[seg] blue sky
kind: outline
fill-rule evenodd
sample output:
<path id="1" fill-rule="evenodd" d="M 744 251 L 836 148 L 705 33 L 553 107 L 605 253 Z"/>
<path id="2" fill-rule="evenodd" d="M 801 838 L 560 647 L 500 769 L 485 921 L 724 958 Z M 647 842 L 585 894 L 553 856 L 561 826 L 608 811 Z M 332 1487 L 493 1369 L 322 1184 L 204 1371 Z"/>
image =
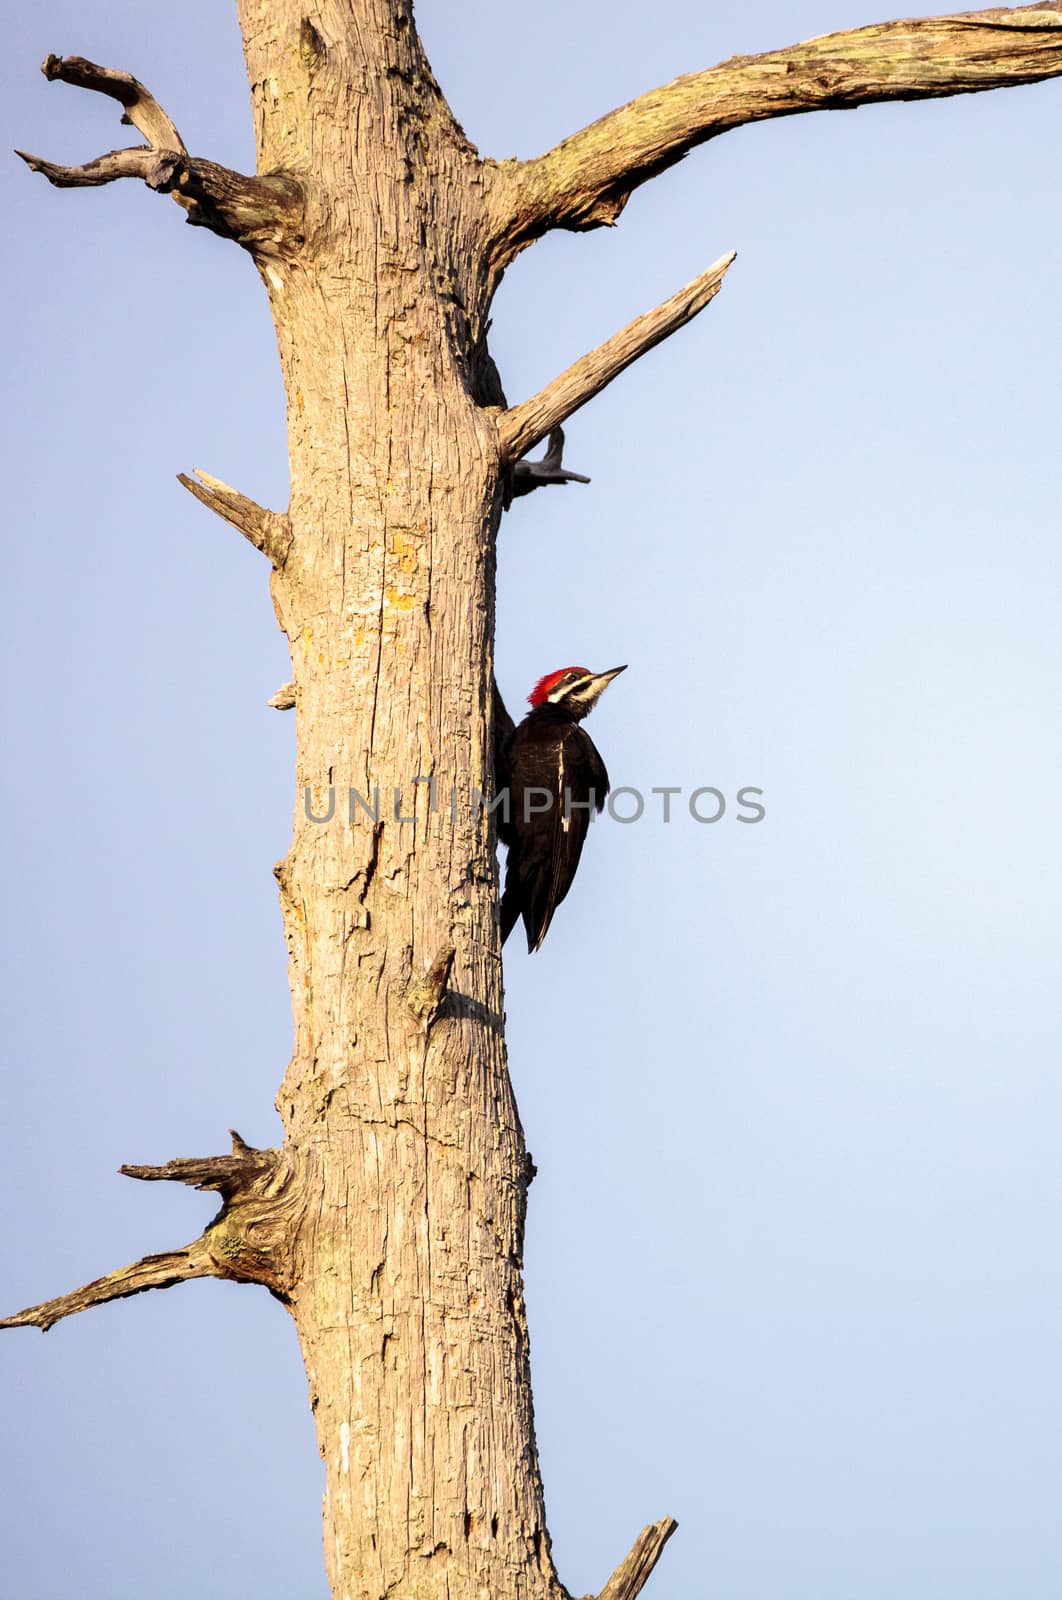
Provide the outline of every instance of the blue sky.
<path id="1" fill-rule="evenodd" d="M 593 486 L 535 493 L 507 517 L 500 547 L 498 673 L 512 708 L 548 668 L 630 662 L 591 724 L 616 784 L 764 788 L 764 823 L 601 823 L 542 953 L 506 955 L 511 1067 L 538 1175 L 530 1196 L 527 1280 L 539 1439 L 558 1569 L 572 1593 L 598 1590 L 643 1523 L 669 1512 L 681 1522 L 648 1591 L 658 1600 L 1040 1599 L 1060 1593 L 1059 994 L 1060 405 L 1058 84 L 1002 94 L 791 119 L 729 134 L 637 194 L 615 230 L 546 239 L 518 261 L 497 298 L 492 347 L 513 402 L 734 247 L 739 257 L 713 306 L 571 421 L 566 458 Z M 11 1311 L 200 1231 L 210 1198 L 118 1179 L 117 1165 L 220 1150 L 230 1124 L 259 1145 L 278 1137 L 272 1101 L 291 1043 L 284 956 L 271 869 L 289 837 L 293 724 L 264 705 L 289 672 L 260 557 L 183 493 L 173 475 L 199 465 L 276 507 L 287 498 L 282 395 L 266 301 L 249 261 L 137 185 L 59 194 L 10 158 L 3 164 L 7 327 L 7 880 L 8 1068 L 0 1170 L 6 1218 L 2 1300 Z M 173 1600 L 187 1593 L 325 1600 L 318 1531 L 321 1478 L 293 1326 L 264 1292 L 211 1283 L 148 1296 L 0 1343 L 5 1399 L 4 1600 Z M 437 0 L 418 13 L 437 77 L 483 153 L 532 155 L 636 92 L 727 56 L 881 18 L 843 2 L 540 6 L 531 14 L 467 0 Z M 76 162 L 121 141 L 113 106 L 39 76 L 46 52 L 82 53 L 145 79 L 197 152 L 246 169 L 254 158 L 234 7 L 185 0 L 179 29 L 155 6 L 52 1 L 7 23 L 3 143 Z"/>

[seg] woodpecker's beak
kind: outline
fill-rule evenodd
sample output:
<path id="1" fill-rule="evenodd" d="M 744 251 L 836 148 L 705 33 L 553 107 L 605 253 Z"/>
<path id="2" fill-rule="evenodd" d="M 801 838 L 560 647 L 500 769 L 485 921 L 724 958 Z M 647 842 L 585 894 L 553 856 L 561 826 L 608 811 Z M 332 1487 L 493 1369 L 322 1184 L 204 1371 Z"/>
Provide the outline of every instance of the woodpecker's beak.
<path id="1" fill-rule="evenodd" d="M 626 670 L 626 664 L 601 674 L 593 675 L 578 692 L 578 698 L 579 702 L 589 708 L 594 706 L 610 682 L 621 673 Z"/>
<path id="2" fill-rule="evenodd" d="M 592 685 L 595 696 L 600 694 L 614 678 L 627 669 L 626 664 L 594 677 Z"/>

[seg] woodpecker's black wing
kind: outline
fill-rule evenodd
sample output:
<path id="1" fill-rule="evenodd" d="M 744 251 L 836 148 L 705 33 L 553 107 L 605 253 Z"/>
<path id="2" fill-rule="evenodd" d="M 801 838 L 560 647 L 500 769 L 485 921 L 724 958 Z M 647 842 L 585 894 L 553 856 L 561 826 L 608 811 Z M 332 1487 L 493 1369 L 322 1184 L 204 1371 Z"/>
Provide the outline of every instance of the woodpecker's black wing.
<path id="1" fill-rule="evenodd" d="M 503 942 L 519 917 L 523 918 L 530 953 L 540 948 L 555 912 L 568 893 L 574 879 L 589 826 L 591 809 L 602 810 L 609 788 L 608 772 L 591 739 L 579 725 L 569 721 L 540 720 L 533 714 L 517 728 L 510 746 L 511 806 L 509 829 L 511 835 L 501 912 Z"/>
<path id="2" fill-rule="evenodd" d="M 496 799 L 510 788 L 510 749 L 516 726 L 505 705 L 495 680 L 493 687 L 493 791 L 492 798 Z M 509 812 L 503 804 L 496 812 L 498 839 L 508 845 L 513 839 L 512 829 L 508 822 Z"/>

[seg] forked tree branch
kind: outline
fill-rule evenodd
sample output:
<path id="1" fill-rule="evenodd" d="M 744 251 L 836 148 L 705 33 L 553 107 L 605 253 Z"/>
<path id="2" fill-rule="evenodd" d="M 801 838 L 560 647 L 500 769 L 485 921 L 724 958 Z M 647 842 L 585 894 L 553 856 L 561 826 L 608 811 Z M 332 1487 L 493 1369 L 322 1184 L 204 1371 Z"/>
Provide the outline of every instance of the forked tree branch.
<path id="1" fill-rule="evenodd" d="M 1062 74 L 1062 0 L 1043 0 L 1043 4 L 890 22 L 820 37 L 781 50 L 754 56 L 736 56 L 708 70 L 685 75 L 611 112 L 538 158 L 499 172 L 509 211 L 500 230 L 503 263 L 549 228 L 583 230 L 614 223 L 635 188 L 683 158 L 692 148 L 728 130 L 751 122 L 819 110 L 849 109 L 878 102 L 942 97 L 1031 83 Z"/>
<path id="2" fill-rule="evenodd" d="M 637 318 L 603 344 L 573 364 L 536 395 L 499 415 L 498 426 L 503 458 L 513 462 L 599 392 L 632 363 L 702 311 L 717 294 L 736 253 L 731 251 L 695 280 L 653 310 Z"/>
<path id="3" fill-rule="evenodd" d="M 635 1600 L 654 1569 L 666 1543 L 679 1525 L 673 1518 L 668 1517 L 643 1529 L 630 1552 L 614 1573 L 598 1596 L 598 1600 Z"/>
<path id="4" fill-rule="evenodd" d="M 204 159 L 190 156 L 177 128 L 144 85 L 128 73 L 99 66 L 82 58 L 47 56 L 41 70 L 47 78 L 105 94 L 123 105 L 122 122 L 136 127 L 148 140 L 147 145 L 113 151 L 80 166 L 64 166 L 21 151 L 15 151 L 31 169 L 44 175 L 56 188 L 98 186 L 125 177 L 139 178 L 156 191 L 170 194 L 187 212 L 187 221 L 236 241 L 260 258 L 283 253 L 284 247 L 298 242 L 303 201 L 301 185 L 283 173 L 250 178 Z"/>
<path id="5" fill-rule="evenodd" d="M 63 1318 L 117 1299 L 203 1277 L 262 1283 L 283 1299 L 287 1284 L 287 1248 L 291 1209 L 298 1199 L 291 1194 L 290 1177 L 277 1151 L 253 1149 L 231 1130 L 232 1154 L 200 1159 L 178 1159 L 159 1166 L 122 1166 L 121 1174 L 149 1181 L 175 1181 L 220 1193 L 225 1204 L 200 1237 L 181 1250 L 149 1255 L 67 1294 L 26 1309 L 0 1321 L 0 1330 L 33 1325 L 44 1332 Z"/>
<path id="6" fill-rule="evenodd" d="M 202 504 L 236 528 L 279 569 L 283 568 L 290 552 L 293 536 L 289 516 L 263 508 L 220 480 L 198 469 L 193 469 L 194 476 L 178 474 L 178 481 Z"/>

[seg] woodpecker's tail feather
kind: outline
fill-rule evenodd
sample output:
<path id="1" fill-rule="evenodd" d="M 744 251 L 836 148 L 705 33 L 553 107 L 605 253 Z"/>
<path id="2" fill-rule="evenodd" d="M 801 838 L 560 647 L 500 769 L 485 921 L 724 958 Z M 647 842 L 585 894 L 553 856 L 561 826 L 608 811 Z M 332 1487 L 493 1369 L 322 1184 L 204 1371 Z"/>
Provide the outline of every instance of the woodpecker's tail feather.
<path id="1" fill-rule="evenodd" d="M 520 909 L 515 884 L 509 881 L 508 873 L 505 888 L 500 904 L 501 942 L 503 946 L 520 917 Z"/>
<path id="2" fill-rule="evenodd" d="M 521 917 L 526 931 L 528 952 L 533 953 L 540 947 L 550 924 L 554 908 L 547 899 L 544 904 L 542 894 L 536 895 L 534 879 L 527 881 L 520 869 L 519 858 L 515 849 L 510 851 L 506 869 L 504 890 L 500 905 L 501 941 L 503 945 Z"/>

